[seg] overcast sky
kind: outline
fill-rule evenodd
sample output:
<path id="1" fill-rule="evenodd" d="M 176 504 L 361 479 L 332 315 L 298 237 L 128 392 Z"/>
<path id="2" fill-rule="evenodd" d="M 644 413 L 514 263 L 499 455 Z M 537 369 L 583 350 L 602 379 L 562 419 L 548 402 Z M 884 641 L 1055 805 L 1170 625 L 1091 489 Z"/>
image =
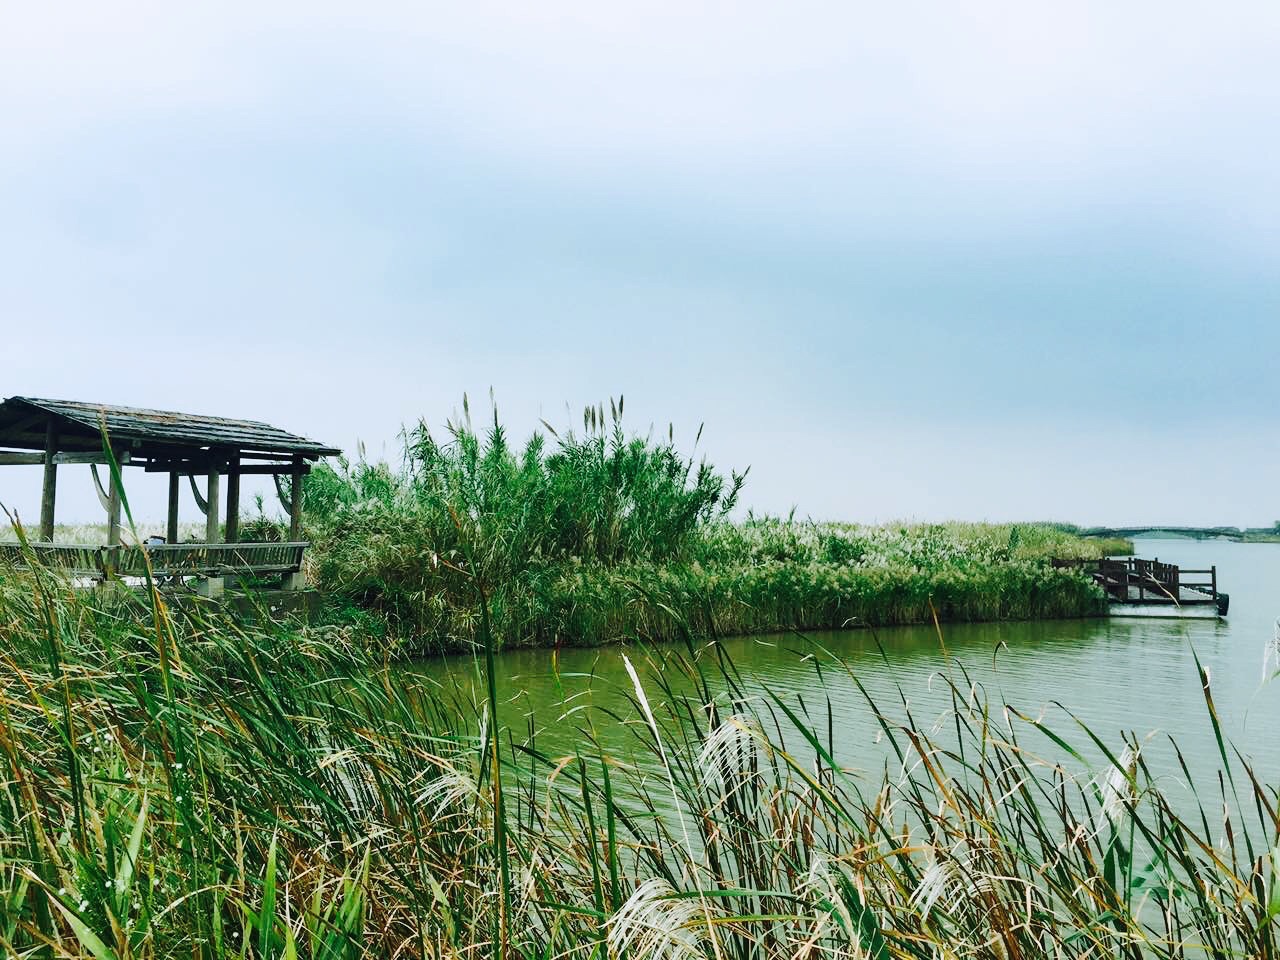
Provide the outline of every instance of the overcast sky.
<path id="1" fill-rule="evenodd" d="M 6 3 L 0 54 L 0 394 L 65 397 L 262 419 L 343 447 L 392 452 L 402 422 L 443 423 L 467 390 L 478 403 L 493 387 L 504 417 L 518 433 L 621 392 L 634 429 L 671 422 L 688 442 L 704 420 L 703 449 L 715 463 L 752 470 L 744 501 L 758 510 L 854 520 L 1051 518 L 1088 523 L 1270 523 L 1280 517 L 1280 328 L 1280 5 L 1080 2 L 860 3 L 215 4 L 119 3 L 89 5 Z M 38 467 L 0 472 L 0 501 L 38 517 Z M 81 467 L 60 484 L 60 519 L 96 519 L 100 512 Z M 162 516 L 163 479 L 135 474 L 143 513 Z"/>

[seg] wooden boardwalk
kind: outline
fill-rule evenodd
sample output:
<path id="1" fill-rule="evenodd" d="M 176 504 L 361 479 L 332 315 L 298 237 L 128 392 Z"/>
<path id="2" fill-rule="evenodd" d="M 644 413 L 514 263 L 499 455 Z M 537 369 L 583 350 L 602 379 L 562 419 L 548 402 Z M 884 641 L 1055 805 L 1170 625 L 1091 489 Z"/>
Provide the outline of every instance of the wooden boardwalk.
<path id="1" fill-rule="evenodd" d="M 1216 566 L 1205 569 L 1185 569 L 1173 564 L 1133 557 L 1122 558 L 1106 558 L 1094 561 L 1054 561 L 1055 566 L 1080 568 L 1089 574 L 1108 595 L 1111 614 L 1121 616 L 1198 616 L 1209 617 L 1226 616 L 1230 597 L 1218 589 Z"/>
<path id="2" fill-rule="evenodd" d="M 1175 602 L 1175 596 L 1171 591 L 1167 594 L 1162 593 L 1158 596 L 1152 596 L 1160 589 L 1157 584 L 1144 588 L 1134 584 L 1130 584 L 1125 587 L 1126 592 L 1122 602 L 1137 603 Z M 1180 586 L 1177 589 L 1176 602 L 1180 604 L 1210 604 L 1214 602 L 1213 595 L 1192 587 Z"/>

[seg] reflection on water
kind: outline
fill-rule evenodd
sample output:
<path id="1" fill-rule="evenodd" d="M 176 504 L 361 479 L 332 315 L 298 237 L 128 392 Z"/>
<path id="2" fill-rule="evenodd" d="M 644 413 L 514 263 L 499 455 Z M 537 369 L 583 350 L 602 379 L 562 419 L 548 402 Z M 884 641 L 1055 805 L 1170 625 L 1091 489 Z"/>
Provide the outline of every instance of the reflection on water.
<path id="1" fill-rule="evenodd" d="M 763 694 L 765 687 L 794 704 L 804 702 L 823 729 L 830 700 L 833 739 L 840 762 L 853 768 L 879 767 L 887 759 L 875 719 L 854 677 L 883 711 L 898 719 L 909 709 L 916 722 L 930 726 L 950 702 L 941 675 L 976 683 L 996 710 L 1007 703 L 1027 715 L 1042 715 L 1057 733 L 1073 731 L 1073 715 L 1118 750 L 1124 731 L 1149 741 L 1145 750 L 1154 768 L 1175 771 L 1166 738 L 1176 739 L 1197 779 L 1221 765 L 1195 666 L 1196 655 L 1207 671 L 1225 734 L 1253 761 L 1262 780 L 1276 782 L 1280 740 L 1273 735 L 1280 716 L 1280 684 L 1262 685 L 1262 667 L 1280 606 L 1280 545 L 1182 541 L 1139 541 L 1137 554 L 1194 567 L 1218 566 L 1220 586 L 1232 595 L 1229 621 L 1103 620 L 944 625 L 945 652 L 933 627 L 827 632 L 808 638 L 786 635 L 725 639 L 721 647 L 742 675 L 746 689 Z M 622 656 L 629 655 L 641 668 L 651 700 L 663 699 L 654 671 L 678 686 L 674 670 L 663 670 L 662 659 L 683 651 L 611 648 L 561 650 L 556 671 L 551 650 L 513 651 L 499 655 L 503 722 L 519 737 L 536 728 L 541 749 L 564 754 L 581 745 L 580 729 L 591 725 L 609 752 L 625 752 L 631 736 L 624 723 L 635 718 Z M 482 694 L 471 657 L 454 657 L 415 663 L 408 674 L 479 699 Z M 828 654 L 848 672 L 832 668 Z"/>

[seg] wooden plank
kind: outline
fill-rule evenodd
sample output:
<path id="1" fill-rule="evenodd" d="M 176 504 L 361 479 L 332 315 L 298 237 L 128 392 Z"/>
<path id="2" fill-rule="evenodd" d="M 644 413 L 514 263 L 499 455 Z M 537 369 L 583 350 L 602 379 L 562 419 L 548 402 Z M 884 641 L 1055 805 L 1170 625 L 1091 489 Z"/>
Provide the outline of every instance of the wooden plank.
<path id="1" fill-rule="evenodd" d="M 225 543 L 150 546 L 125 551 L 120 562 L 122 571 L 141 571 L 143 567 L 143 551 L 150 558 L 152 569 L 159 576 L 207 576 L 212 577 L 272 573 L 295 573 L 300 567 L 307 543 L 251 543 L 233 544 Z"/>
<path id="2" fill-rule="evenodd" d="M 229 543 L 235 543 L 238 539 L 240 484 L 241 468 L 238 454 L 234 454 L 229 458 L 228 467 L 227 498 L 225 532 L 225 540 Z"/>
<path id="3" fill-rule="evenodd" d="M 183 474 L 201 476 L 209 471 L 211 464 L 207 461 L 188 461 L 156 460 L 144 464 L 144 471 L 153 473 L 170 472 L 176 471 Z M 253 463 L 242 463 L 238 470 L 241 476 L 252 475 L 259 476 L 292 474 L 295 466 L 291 463 L 267 463 L 263 464 Z M 304 462 L 303 474 L 311 472 L 311 465 Z"/>
<path id="4" fill-rule="evenodd" d="M 176 472 L 171 472 L 169 476 L 168 506 L 167 511 L 166 541 L 171 544 L 176 543 L 178 539 L 178 522 L 180 491 L 180 475 Z"/>
<path id="5" fill-rule="evenodd" d="M 58 439 L 58 430 L 55 420 L 51 416 L 47 423 L 42 494 L 40 539 L 51 544 L 54 538 L 57 471 L 56 459 Z"/>
<path id="6" fill-rule="evenodd" d="M 18 566 L 27 567 L 30 559 L 44 566 L 63 570 L 73 576 L 99 578 L 102 572 L 101 548 L 85 545 L 58 545 L 33 543 L 27 548 L 15 543 L 0 544 L 0 559 Z"/>
<path id="7" fill-rule="evenodd" d="M 104 453 L 98 452 L 63 452 L 56 454 L 54 460 L 56 464 L 87 464 L 106 465 L 108 461 Z M 126 451 L 117 451 L 115 455 L 118 464 L 122 466 L 130 463 L 130 453 Z"/>
<path id="8" fill-rule="evenodd" d="M 241 466 L 241 475 L 274 475 L 291 474 L 298 468 L 292 464 L 253 464 Z M 304 462 L 301 467 L 301 473 L 305 475 L 311 473 L 311 464 Z"/>
<path id="9" fill-rule="evenodd" d="M 40 465 L 46 463 L 46 454 L 38 452 L 20 452 L 0 451 L 0 465 Z"/>

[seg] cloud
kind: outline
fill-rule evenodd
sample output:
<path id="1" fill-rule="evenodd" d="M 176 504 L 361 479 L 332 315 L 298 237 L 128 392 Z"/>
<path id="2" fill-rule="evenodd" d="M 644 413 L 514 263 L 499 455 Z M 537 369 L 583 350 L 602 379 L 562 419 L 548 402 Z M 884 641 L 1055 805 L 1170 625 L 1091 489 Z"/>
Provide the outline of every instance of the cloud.
<path id="1" fill-rule="evenodd" d="M 754 469 L 760 505 L 839 511 L 973 513 L 977 496 L 922 492 L 887 475 L 860 476 L 856 490 L 821 468 L 797 478 L 769 462 L 805 456 L 792 442 L 798 421 L 829 440 L 832 465 L 868 443 L 961 456 L 980 448 L 994 478 L 1030 431 L 1104 436 L 1110 409 L 1136 411 L 1118 429 L 1174 443 L 1176 424 L 1265 426 L 1280 302 L 1280 167 L 1276 166 L 1280 8 L 1258 3 L 1214 8 L 1091 2 L 1057 6 L 986 1 L 970 5 L 726 4 L 228 4 L 205 8 L 129 2 L 70 11 L 28 4 L 11 11 L 0 44 L 0 325 L 13 355 L 41 356 L 56 338 L 59 364 L 13 370 L 9 389 L 256 415 L 350 446 L 355 438 L 390 443 L 404 418 L 441 418 L 462 392 L 496 386 L 506 409 L 528 420 L 625 390 L 646 420 L 707 421 L 716 456 Z M 1099 506 L 1065 479 L 1024 484 L 1044 502 Z M 243 375 L 230 411 L 223 399 L 229 372 Z M 252 375 L 285 367 L 297 381 Z"/>

